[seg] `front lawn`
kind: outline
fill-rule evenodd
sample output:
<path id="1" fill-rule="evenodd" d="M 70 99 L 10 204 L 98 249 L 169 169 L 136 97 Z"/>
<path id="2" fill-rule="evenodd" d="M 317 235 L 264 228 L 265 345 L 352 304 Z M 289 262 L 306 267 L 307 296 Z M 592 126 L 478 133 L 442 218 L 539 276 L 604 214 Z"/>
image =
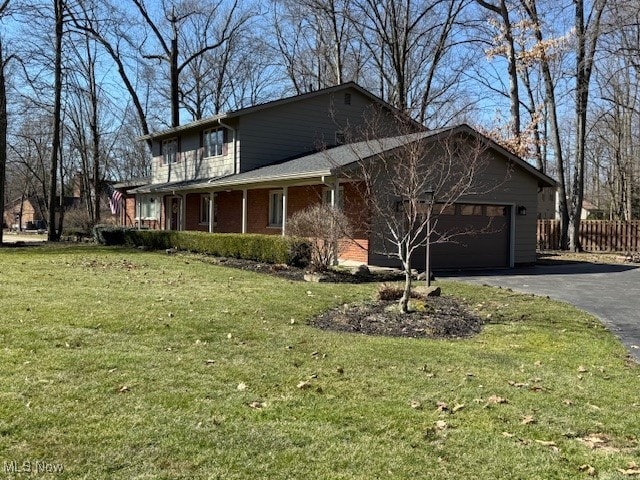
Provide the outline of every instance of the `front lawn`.
<path id="1" fill-rule="evenodd" d="M 438 281 L 444 292 L 464 298 L 488 323 L 479 335 L 463 341 L 373 337 L 317 330 L 306 322 L 332 306 L 371 297 L 376 285 L 308 284 L 207 264 L 192 257 L 93 247 L 0 248 L 0 338 L 2 345 L 0 395 L 0 478 L 28 478 L 27 469 L 42 469 L 37 478 L 368 479 L 380 478 L 505 479 L 625 478 L 639 472 L 640 367 L 627 361 L 624 349 L 595 319 L 566 305 L 506 291 Z"/>

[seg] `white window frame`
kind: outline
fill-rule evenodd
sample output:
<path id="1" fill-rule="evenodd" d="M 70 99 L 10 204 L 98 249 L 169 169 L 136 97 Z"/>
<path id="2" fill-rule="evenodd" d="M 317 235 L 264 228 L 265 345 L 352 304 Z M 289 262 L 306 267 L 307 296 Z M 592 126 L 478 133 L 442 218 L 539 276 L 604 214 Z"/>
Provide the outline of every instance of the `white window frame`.
<path id="1" fill-rule="evenodd" d="M 282 228 L 283 216 L 283 197 L 284 193 L 283 190 L 269 190 L 269 208 L 268 227 L 275 228 Z"/>
<path id="2" fill-rule="evenodd" d="M 220 156 L 222 156 L 224 151 L 224 128 L 214 128 L 203 131 L 203 154 L 205 158 Z"/>
<path id="3" fill-rule="evenodd" d="M 140 220 L 157 220 L 158 212 L 158 199 L 154 196 L 141 196 L 139 204 L 139 216 L 135 219 Z"/>
<path id="4" fill-rule="evenodd" d="M 335 206 L 341 210 L 344 210 L 344 187 L 340 185 L 336 191 Z M 323 190 L 322 203 L 325 205 L 331 206 L 331 197 L 333 189 L 329 187 L 325 187 Z"/>
<path id="5" fill-rule="evenodd" d="M 178 142 L 177 137 L 171 137 L 173 138 L 166 139 L 162 141 L 162 155 L 163 165 L 167 165 L 177 163 L 178 157 Z"/>
<path id="6" fill-rule="evenodd" d="M 210 206 L 211 198 L 211 194 L 200 194 L 200 206 L 199 221 L 200 225 L 209 225 L 210 219 L 210 212 L 211 208 Z"/>

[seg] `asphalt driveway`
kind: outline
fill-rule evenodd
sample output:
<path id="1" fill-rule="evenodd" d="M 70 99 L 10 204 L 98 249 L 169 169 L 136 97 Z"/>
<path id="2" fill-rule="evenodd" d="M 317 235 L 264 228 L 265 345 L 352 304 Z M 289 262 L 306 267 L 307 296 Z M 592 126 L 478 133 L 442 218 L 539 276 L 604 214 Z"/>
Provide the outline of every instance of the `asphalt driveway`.
<path id="1" fill-rule="evenodd" d="M 581 263 L 571 264 L 527 267 L 509 270 L 475 273 L 460 273 L 453 275 L 446 275 L 461 281 L 510 288 L 515 291 L 545 296 L 569 303 L 598 317 L 621 341 L 636 361 L 640 363 L 640 270 L 637 266 Z"/>

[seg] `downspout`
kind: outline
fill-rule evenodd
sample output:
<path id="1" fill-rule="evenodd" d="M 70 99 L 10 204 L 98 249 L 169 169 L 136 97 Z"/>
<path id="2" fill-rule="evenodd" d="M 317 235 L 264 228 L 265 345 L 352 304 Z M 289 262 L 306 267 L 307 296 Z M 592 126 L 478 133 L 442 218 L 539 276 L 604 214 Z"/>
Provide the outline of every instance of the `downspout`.
<path id="1" fill-rule="evenodd" d="M 229 125 L 224 123 L 221 119 L 217 119 L 219 126 L 225 127 L 233 132 L 233 161 L 234 167 L 233 174 L 237 174 L 240 173 L 239 163 L 239 159 L 237 153 L 237 130 Z"/>

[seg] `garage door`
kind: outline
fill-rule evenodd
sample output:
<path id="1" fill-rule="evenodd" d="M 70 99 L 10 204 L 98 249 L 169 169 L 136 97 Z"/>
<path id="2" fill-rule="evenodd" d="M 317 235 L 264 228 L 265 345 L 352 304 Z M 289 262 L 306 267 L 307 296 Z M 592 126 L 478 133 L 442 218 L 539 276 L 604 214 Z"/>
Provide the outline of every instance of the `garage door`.
<path id="1" fill-rule="evenodd" d="M 448 207 L 438 216 L 432 238 L 431 253 L 431 264 L 433 270 L 508 267 L 510 255 L 510 234 L 509 221 L 511 214 L 510 207 L 501 205 L 457 204 Z M 425 267 L 425 249 L 421 248 L 413 254 L 412 267 L 423 271 Z M 436 242 L 443 236 L 452 236 L 451 240 L 445 243 Z"/>

